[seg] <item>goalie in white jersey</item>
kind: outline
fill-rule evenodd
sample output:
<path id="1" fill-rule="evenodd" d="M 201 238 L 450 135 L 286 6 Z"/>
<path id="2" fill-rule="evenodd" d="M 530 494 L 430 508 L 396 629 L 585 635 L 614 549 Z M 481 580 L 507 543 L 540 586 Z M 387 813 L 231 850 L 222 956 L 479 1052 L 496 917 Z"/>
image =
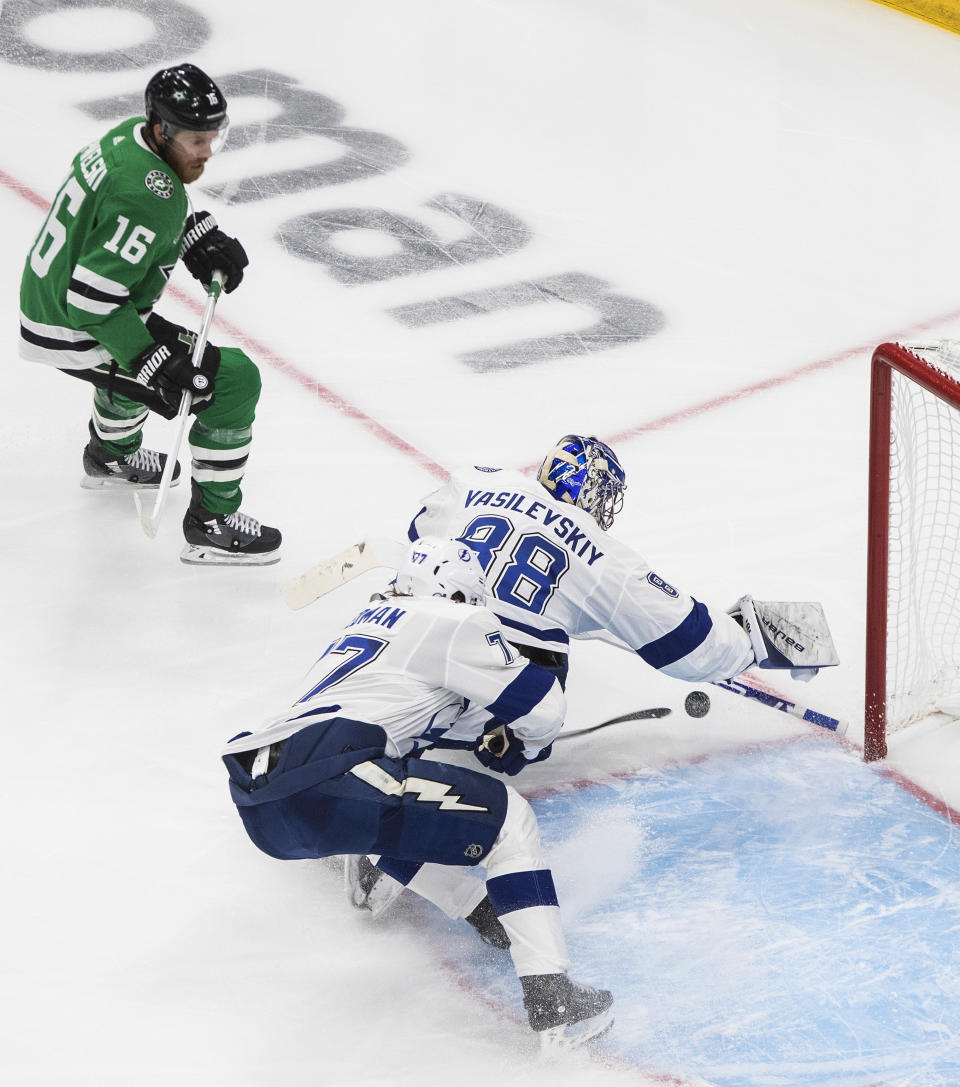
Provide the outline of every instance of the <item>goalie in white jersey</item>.
<path id="1" fill-rule="evenodd" d="M 606 533 L 623 504 L 626 475 L 614 451 L 597 437 L 569 434 L 546 455 L 535 480 L 516 471 L 474 466 L 456 471 L 448 483 L 428 496 L 409 527 L 410 538 L 429 533 L 460 539 L 475 551 L 486 575 L 488 604 L 501 621 L 509 641 L 521 654 L 547 668 L 565 684 L 570 637 L 614 639 L 656 669 L 681 680 L 700 682 L 731 679 L 752 666 L 789 669 L 799 678 L 810 678 L 820 666 L 838 663 L 819 604 L 764 604 L 742 597 L 736 616 L 716 611 L 664 580 L 631 548 Z M 354 860 L 355 878 L 347 893 L 354 905 L 381 914 L 406 886 L 457 917 L 455 899 L 448 888 L 456 877 L 452 871 L 405 863 L 388 855 Z M 438 741 L 438 746 L 470 748 L 483 707 L 468 713 Z M 494 770 L 522 765 L 509 757 L 510 726 L 495 722 L 480 729 L 496 727 L 506 751 Z"/>
<path id="2" fill-rule="evenodd" d="M 409 528 L 410 538 L 433 533 L 463 540 L 476 551 L 486 575 L 490 605 L 502 622 L 512 643 L 529 649 L 531 658 L 551 662 L 564 676 L 570 636 L 612 635 L 656 669 L 681 680 L 698 681 L 728 679 L 755 663 L 750 641 L 741 626 L 727 614 L 711 612 L 708 607 L 665 581 L 631 548 L 606 533 L 623 504 L 626 476 L 613 450 L 595 437 L 567 435 L 547 454 L 535 479 L 510 470 L 471 467 L 456 471 L 448 484 L 431 494 Z"/>
<path id="3" fill-rule="evenodd" d="M 511 773 L 524 763 L 546 757 L 563 721 L 565 701 L 560 683 L 547 671 L 513 651 L 496 616 L 484 607 L 484 575 L 474 553 L 459 542 L 430 538 L 414 543 L 394 582 L 394 594 L 366 608 L 333 638 L 316 663 L 296 701 L 257 732 L 237 735 L 223 751 L 233 798 L 250 838 L 263 852 L 280 859 L 388 853 L 400 863 L 453 866 L 454 878 L 445 885 L 446 904 L 455 903 L 454 915 L 468 917 L 487 942 L 510 949 L 521 984 L 529 1021 L 547 1045 L 578 1046 L 608 1028 L 612 1021 L 610 993 L 572 982 L 552 875 L 542 854 L 535 813 L 517 792 L 489 774 L 416 757 L 462 722 L 467 707 L 483 707 L 483 714 L 474 714 L 474 738 L 481 742 L 482 725 L 493 719 L 510 732 L 509 755 L 501 759 L 487 747 L 478 747 L 478 758 Z M 475 878 L 470 868 L 484 866 L 486 881 Z"/>

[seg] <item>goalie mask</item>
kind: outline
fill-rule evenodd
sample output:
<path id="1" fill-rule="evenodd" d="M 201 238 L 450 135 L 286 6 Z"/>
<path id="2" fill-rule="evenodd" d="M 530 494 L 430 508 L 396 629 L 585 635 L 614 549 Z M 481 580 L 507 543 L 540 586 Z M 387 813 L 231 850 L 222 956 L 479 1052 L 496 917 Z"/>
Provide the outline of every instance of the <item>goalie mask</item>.
<path id="1" fill-rule="evenodd" d="M 623 503 L 623 492 L 626 488 L 625 473 L 612 449 L 594 436 L 583 436 L 571 434 L 563 437 L 554 449 L 548 453 L 539 470 L 538 480 L 555 499 L 578 506 L 591 514 L 603 531 L 610 528 Z"/>
<path id="2" fill-rule="evenodd" d="M 485 597 L 485 575 L 475 552 L 460 541 L 427 536 L 418 540 L 413 544 L 399 567 L 393 586 L 396 594 L 406 596 L 438 596 L 469 604 L 483 604 Z"/>

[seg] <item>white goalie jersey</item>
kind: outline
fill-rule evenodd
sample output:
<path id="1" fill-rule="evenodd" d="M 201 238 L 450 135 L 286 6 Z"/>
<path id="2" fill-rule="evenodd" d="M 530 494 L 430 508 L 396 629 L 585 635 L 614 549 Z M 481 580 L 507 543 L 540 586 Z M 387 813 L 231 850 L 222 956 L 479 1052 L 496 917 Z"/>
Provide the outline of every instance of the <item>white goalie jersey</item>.
<path id="1" fill-rule="evenodd" d="M 733 678 L 755 662 L 749 638 L 729 614 L 718 613 L 665 581 L 635 552 L 599 528 L 592 516 L 577 507 L 556 501 L 535 481 L 515 471 L 475 467 L 458 470 L 447 484 L 428 496 L 408 529 L 411 541 L 428 534 L 460 539 L 475 550 L 486 573 L 487 604 L 502 621 L 507 637 L 515 643 L 566 653 L 570 637 L 613 636 L 655 668 L 684 681 L 706 681 Z"/>
<path id="2" fill-rule="evenodd" d="M 551 743 L 562 725 L 566 702 L 559 684 L 547 671 L 528 662 L 511 647 L 498 620 L 487 608 L 457 603 L 441 598 L 391 597 L 368 606 L 337 634 L 303 681 L 292 706 L 268 721 L 260 731 L 233 739 L 223 753 L 254 750 L 285 738 L 309 724 L 337 716 L 381 726 L 388 734 L 387 754 L 398 758 L 441 741 L 457 724 L 456 738 L 474 740 L 491 717 L 509 726 L 522 739 L 529 758 Z"/>

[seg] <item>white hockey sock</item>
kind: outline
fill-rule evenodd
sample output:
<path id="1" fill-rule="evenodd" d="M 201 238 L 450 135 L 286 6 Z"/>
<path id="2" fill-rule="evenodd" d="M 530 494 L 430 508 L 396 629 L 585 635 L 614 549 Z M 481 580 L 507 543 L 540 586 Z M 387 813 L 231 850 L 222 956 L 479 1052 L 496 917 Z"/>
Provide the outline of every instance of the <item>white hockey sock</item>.
<path id="1" fill-rule="evenodd" d="M 510 952 L 518 975 L 565 973 L 570 966 L 552 876 L 543 855 L 536 818 L 528 803 L 513 789 L 508 787 L 508 804 L 506 817 L 500 833 L 484 862 L 487 869 L 487 891 L 496 912 L 511 941 Z"/>
<path id="2" fill-rule="evenodd" d="M 484 881 L 478 877 L 474 868 L 449 866 L 429 863 L 424 863 L 409 882 L 406 887 L 440 908 L 451 919 L 466 918 L 487 894 Z"/>

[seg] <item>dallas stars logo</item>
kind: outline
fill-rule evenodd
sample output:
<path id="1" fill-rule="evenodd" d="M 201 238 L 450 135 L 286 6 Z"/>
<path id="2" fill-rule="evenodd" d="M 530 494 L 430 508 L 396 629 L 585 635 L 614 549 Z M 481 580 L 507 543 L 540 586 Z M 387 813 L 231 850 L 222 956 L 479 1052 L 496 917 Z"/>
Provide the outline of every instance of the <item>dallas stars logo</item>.
<path id="1" fill-rule="evenodd" d="M 172 100 L 179 102 L 185 100 L 189 97 L 186 92 L 182 90 L 178 90 L 173 92 L 171 96 Z"/>
<path id="2" fill-rule="evenodd" d="M 164 172 L 160 170 L 153 170 L 145 177 L 145 184 L 147 188 L 157 196 L 165 200 L 172 197 L 174 190 L 174 185 L 172 179 Z"/>

